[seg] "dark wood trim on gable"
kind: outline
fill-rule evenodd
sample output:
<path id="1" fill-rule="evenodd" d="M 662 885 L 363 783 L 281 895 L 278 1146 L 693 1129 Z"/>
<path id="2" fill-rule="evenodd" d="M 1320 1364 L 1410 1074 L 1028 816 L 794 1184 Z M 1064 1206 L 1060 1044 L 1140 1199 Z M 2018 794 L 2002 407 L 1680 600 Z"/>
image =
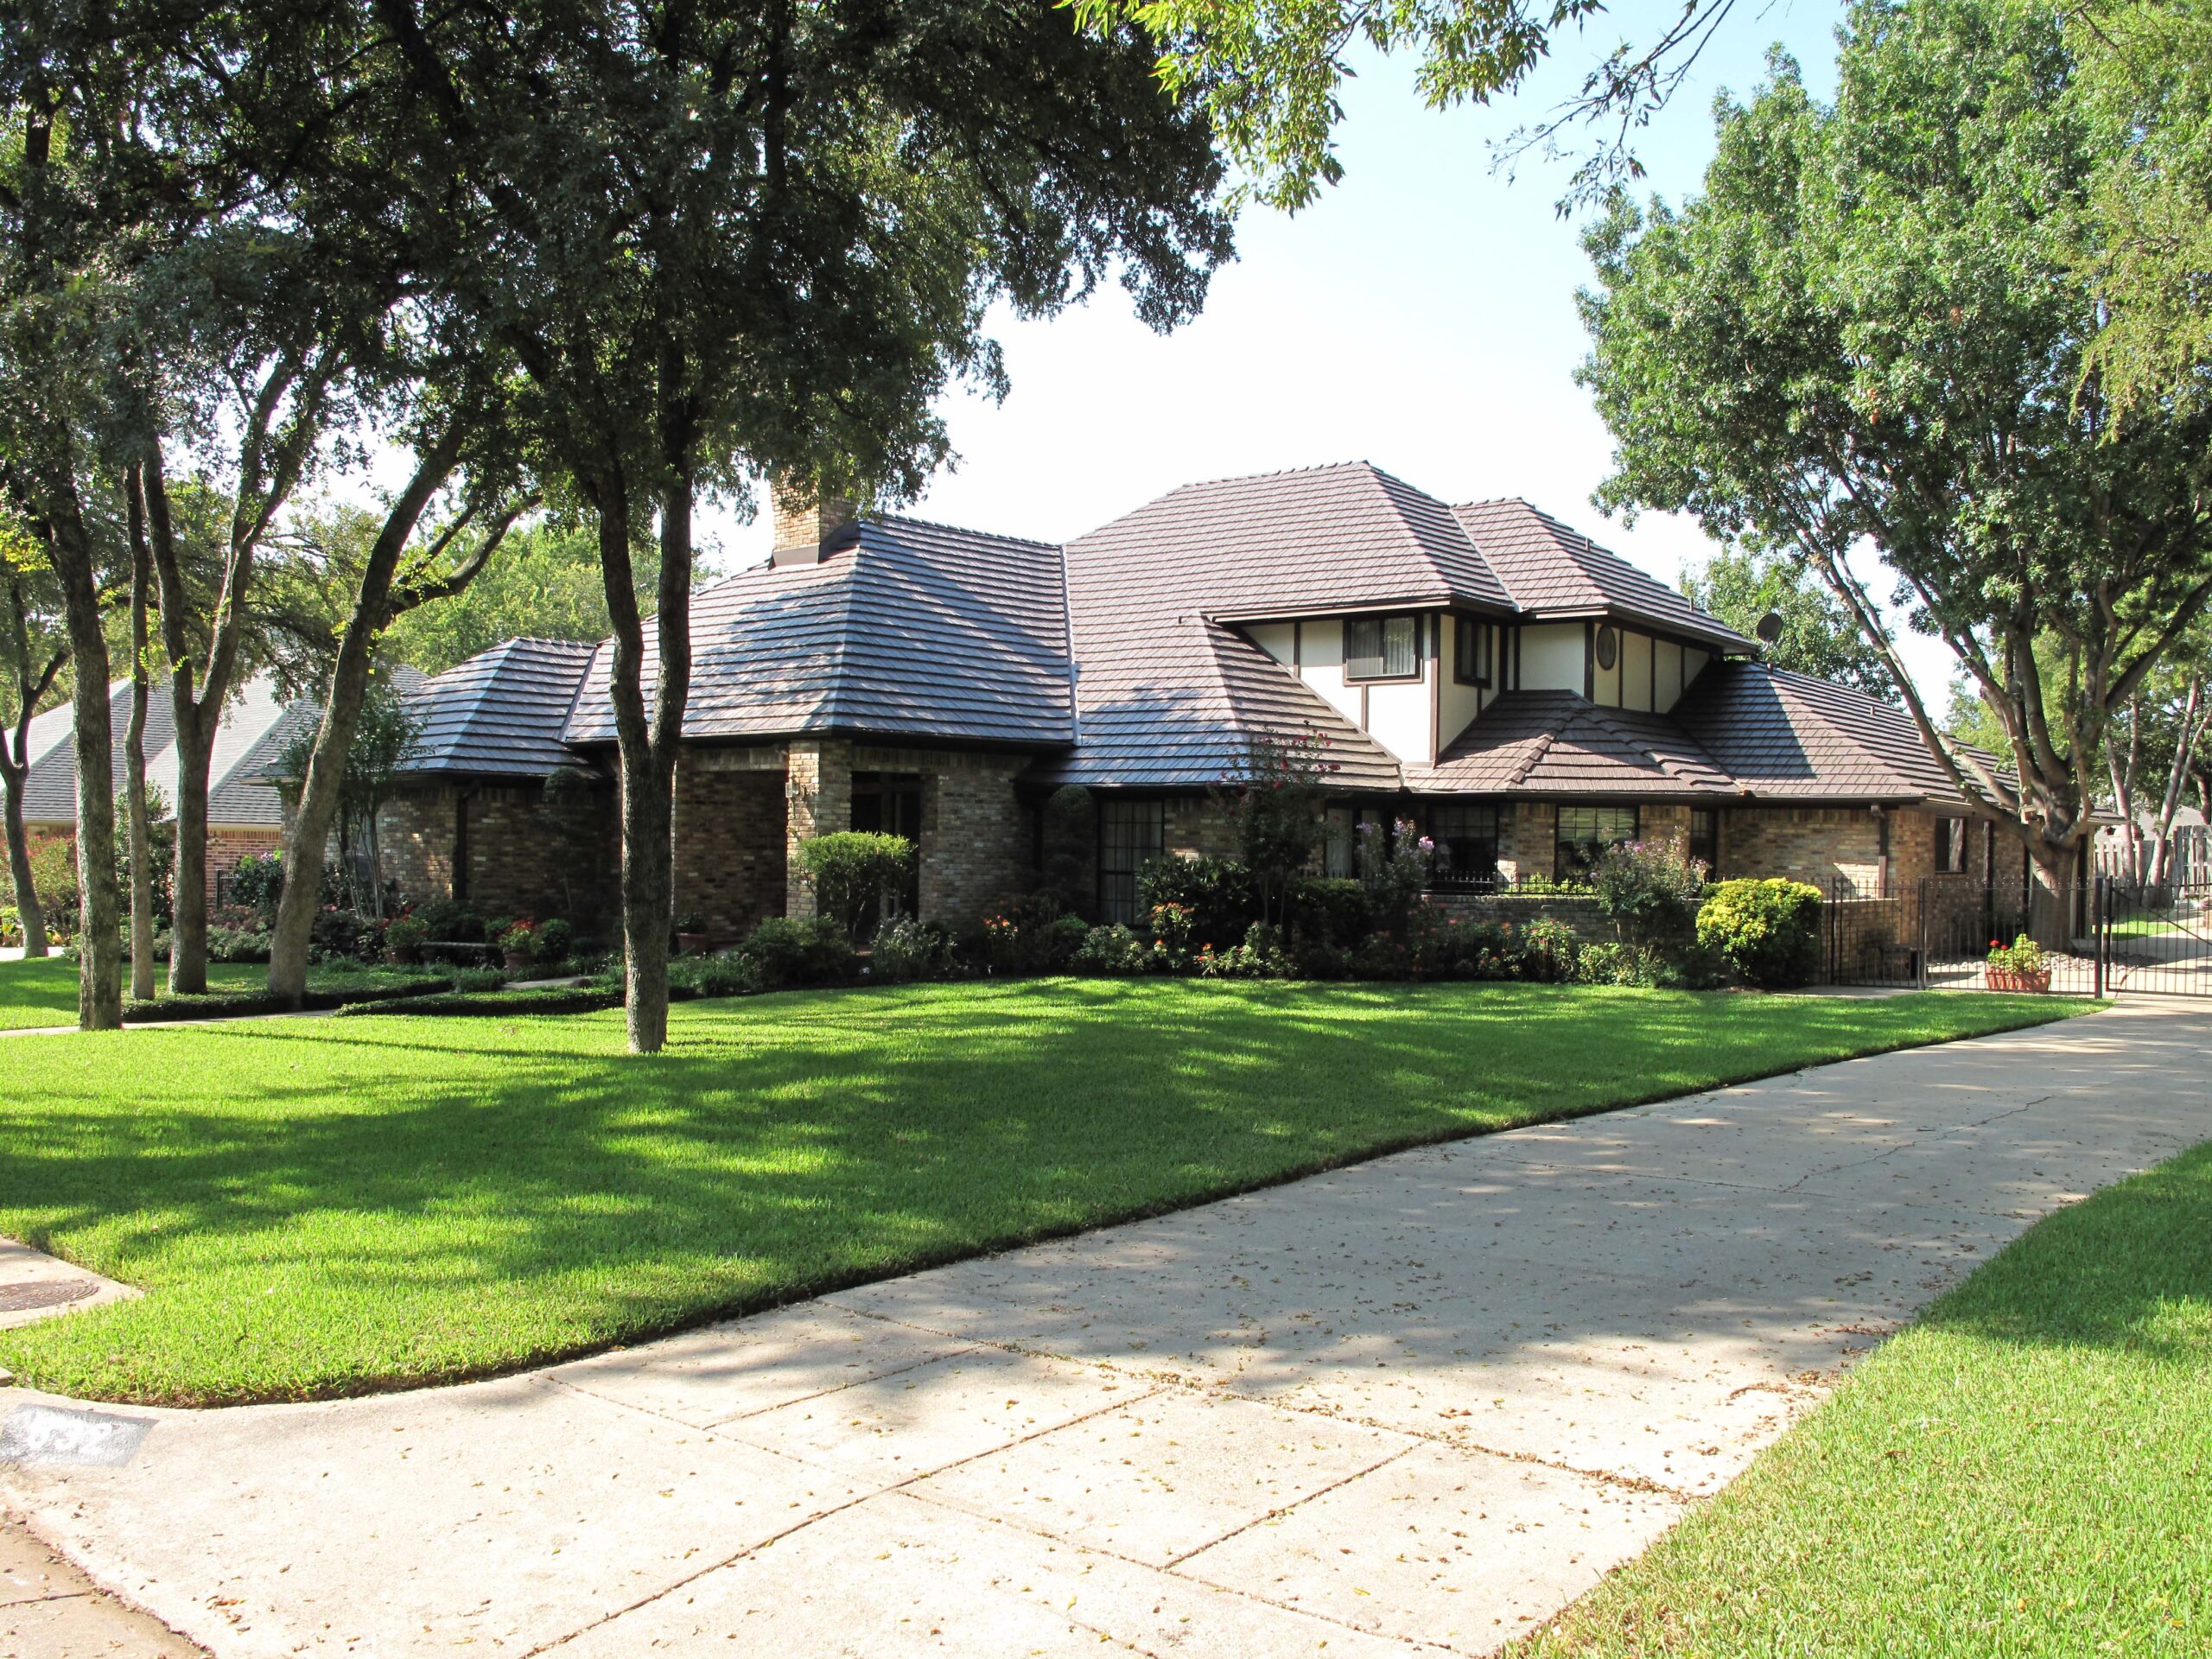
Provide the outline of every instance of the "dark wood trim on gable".
<path id="1" fill-rule="evenodd" d="M 1594 621 L 1585 621 L 1585 695 L 1586 700 L 1595 703 L 1595 635 L 1597 625 Z"/>

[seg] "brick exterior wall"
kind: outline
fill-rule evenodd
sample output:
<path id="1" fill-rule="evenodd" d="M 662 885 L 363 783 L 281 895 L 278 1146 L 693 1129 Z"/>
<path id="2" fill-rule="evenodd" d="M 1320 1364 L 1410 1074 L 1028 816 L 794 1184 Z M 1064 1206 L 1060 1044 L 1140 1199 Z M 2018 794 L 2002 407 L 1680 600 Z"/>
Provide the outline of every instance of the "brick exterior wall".
<path id="1" fill-rule="evenodd" d="M 784 914 L 787 887 L 785 776 L 781 749 L 691 749 L 683 755 L 677 769 L 673 833 L 675 910 L 678 916 L 697 915 L 711 942 L 717 948 L 739 942 L 762 918 Z"/>
<path id="2" fill-rule="evenodd" d="M 404 897 L 412 902 L 452 898 L 456 826 L 456 791 L 448 785 L 403 791 L 387 800 L 379 813 L 378 826 L 385 875 L 397 882 Z"/>
<path id="3" fill-rule="evenodd" d="M 603 787 L 554 793 L 527 785 L 506 787 L 442 785 L 403 791 L 385 803 L 378 821 L 384 872 L 412 903 L 463 897 L 480 912 L 558 917 L 588 928 L 612 921 L 619 903 L 619 859 L 613 791 Z M 454 876 L 464 793 L 466 797 L 467 868 L 457 895 Z"/>
<path id="4" fill-rule="evenodd" d="M 207 836 L 206 862 L 206 891 L 211 908 L 217 903 L 221 880 L 245 856 L 265 857 L 282 851 L 283 834 L 278 828 L 211 828 Z"/>
<path id="5" fill-rule="evenodd" d="M 1227 804 L 1207 794 L 1170 797 L 1163 805 L 1163 850 L 1169 855 L 1190 857 L 1230 857 L 1236 853 L 1236 841 L 1232 816 Z"/>
<path id="6" fill-rule="evenodd" d="M 786 867 L 785 913 L 796 918 L 817 914 L 814 894 L 803 873 L 796 851 L 800 842 L 850 829 L 852 745 L 841 740 L 799 740 L 788 744 L 786 766 Z"/>
<path id="7" fill-rule="evenodd" d="M 1512 925 L 1517 928 L 1539 919 L 1554 920 L 1569 927 L 1578 938 L 1587 943 L 1614 943 L 1619 936 L 1613 924 L 1600 912 L 1595 899 L 1515 897 L 1440 893 L 1427 895 L 1427 903 L 1454 921 Z"/>
<path id="8" fill-rule="evenodd" d="M 1498 868 L 1501 878 L 1508 881 L 1525 880 L 1532 876 L 1552 877 L 1555 863 L 1556 808 L 1549 803 L 1522 801 L 1500 804 Z"/>
<path id="9" fill-rule="evenodd" d="M 980 928 L 984 918 L 1005 911 L 1032 890 L 1036 882 L 1030 821 L 1017 797 L 1013 779 L 1028 764 L 1026 758 L 981 754 L 947 754 L 931 758 L 927 766 L 880 764 L 882 770 L 922 771 L 924 779 L 922 833 L 919 846 L 919 914 L 961 933 Z"/>
<path id="10" fill-rule="evenodd" d="M 1839 879 L 1849 881 L 1861 893 L 1872 895 L 1880 890 L 1882 878 L 1882 821 L 1864 805 L 1830 807 L 1732 807 L 1720 811 L 1719 873 L 1723 879 L 1780 877 L 1808 882 L 1827 890 Z M 1902 837 L 1891 824 L 1892 859 Z M 1932 855 L 1932 827 L 1922 826 Z"/>

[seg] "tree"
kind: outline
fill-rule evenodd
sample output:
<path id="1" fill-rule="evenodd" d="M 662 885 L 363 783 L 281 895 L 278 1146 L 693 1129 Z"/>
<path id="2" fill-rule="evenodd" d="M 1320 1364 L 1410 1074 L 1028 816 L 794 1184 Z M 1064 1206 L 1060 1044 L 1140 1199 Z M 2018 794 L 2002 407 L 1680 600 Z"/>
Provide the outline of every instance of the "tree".
<path id="1" fill-rule="evenodd" d="M 385 650 L 391 658 L 434 676 L 507 639 L 528 638 L 596 643 L 613 631 L 601 575 L 597 539 L 587 531 L 543 524 L 510 537 L 499 559 L 459 597 L 434 607 L 418 608 L 397 619 L 385 637 Z M 651 589 L 637 595 L 641 617 L 653 614 L 655 596 Z"/>
<path id="2" fill-rule="evenodd" d="M 1213 201 L 1222 172 L 1198 102 L 1156 84 L 1152 54 L 1132 30 L 1086 34 L 1048 0 L 943 0 L 898 7 L 808 8 L 545 0 L 497 8 L 435 8 L 390 0 L 377 13 L 421 100 L 413 126 L 438 162 L 435 203 L 467 265 L 455 281 L 483 335 L 509 348 L 528 378 L 536 435 L 595 525 L 613 643 L 610 682 L 619 763 L 628 1038 L 634 1051 L 656 1051 L 665 1041 L 673 777 L 689 692 L 693 509 L 702 489 L 741 495 L 748 473 L 837 496 L 912 495 L 946 451 L 934 398 L 955 378 L 1002 390 L 1004 371 L 982 325 L 994 300 L 1039 315 L 1081 299 L 1116 270 L 1147 321 L 1164 327 L 1193 313 L 1230 238 Z M 657 554 L 657 629 L 648 652 L 634 552 Z"/>
<path id="3" fill-rule="evenodd" d="M 1343 113 L 1338 96 L 1355 47 L 1419 54 L 1418 88 L 1431 109 L 1488 102 L 1515 91 L 1549 54 L 1557 35 L 1605 11 L 1601 0 L 1551 0 L 1531 6 L 1516 0 L 1074 0 L 1085 25 L 1102 29 L 1135 22 L 1155 41 L 1160 79 L 1174 92 L 1203 96 L 1229 153 L 1245 170 L 1248 191 L 1272 205 L 1295 211 L 1342 176 L 1332 136 Z M 1733 7 L 1733 0 L 1688 0 L 1641 42 L 1624 39 L 1588 69 L 1576 94 L 1506 143 L 1504 158 L 1554 148 L 1569 128 L 1588 125 L 1606 133 L 1585 156 L 1568 192 L 1577 200 L 1642 175 L 1631 138 L 1669 101 Z"/>
<path id="4" fill-rule="evenodd" d="M 405 706 L 387 681 L 376 681 L 367 693 L 351 735 L 339 789 L 338 826 L 340 868 L 358 913 L 382 918 L 384 880 L 378 821 L 381 809 L 418 747 L 423 721 Z M 278 774 L 291 779 L 305 779 L 314 762 L 319 728 L 304 728 L 296 734 L 278 757 Z M 283 867 L 292 874 L 307 874 L 299 884 L 315 892 L 317 862 L 296 863 L 288 858 Z M 360 869 L 364 861 L 368 874 L 365 884 Z"/>
<path id="5" fill-rule="evenodd" d="M 2212 656 L 2202 628 L 2189 646 L 2162 664 L 2121 712 L 2106 741 L 2106 759 L 2114 809 L 2120 818 L 2129 880 L 2139 885 L 2159 885 L 2170 880 L 2174 845 L 2173 827 L 2212 722 Z"/>
<path id="6" fill-rule="evenodd" d="M 0 808 L 4 810 L 4 830 L 9 871 L 27 958 L 45 958 L 49 950 L 43 912 L 36 888 L 23 813 L 23 790 L 31 758 L 29 749 L 29 728 L 68 661 L 68 647 L 60 628 L 42 555 L 29 536 L 17 526 L 0 520 L 0 599 L 5 599 L 5 615 L 0 617 L 0 664 L 5 668 L 5 686 L 0 689 L 0 715 L 7 723 L 0 736 Z"/>
<path id="7" fill-rule="evenodd" d="M 1678 212 L 1619 204 L 1588 238 L 1599 285 L 1581 298 L 1593 351 L 1580 372 L 1618 444 L 1605 505 L 1690 511 L 1717 539 L 1752 537 L 1805 561 L 1852 617 L 1937 763 L 1962 791 L 1992 804 L 2053 885 L 2068 879 L 2089 834 L 2107 728 L 2212 598 L 2212 502 L 2206 498 L 2207 415 L 2174 410 L 2115 423 L 2082 366 L 2099 312 L 2076 255 L 2099 152 L 2069 90 L 2073 65 L 2053 20 L 1987 0 L 1858 4 L 1845 34 L 1836 105 L 1816 106 L 1786 58 L 1749 106 L 1725 105 L 1703 194 Z M 1888 565 L 1911 626 L 1943 640 L 2004 734 L 2000 766 L 1943 741 L 1855 561 L 1868 543 Z M 2055 641 L 2062 677 L 2054 684 L 2037 647 Z"/>
<path id="8" fill-rule="evenodd" d="M 2083 103 L 2106 141 L 2091 201 L 2093 232 L 2085 240 L 2085 259 L 2108 310 L 2088 359 L 2108 398 L 2123 412 L 2176 399 L 2202 403 L 2212 391 L 2212 302 L 2206 287 L 2212 272 L 2212 0 L 2095 0 L 2068 12 L 2069 41 L 2079 60 Z"/>
<path id="9" fill-rule="evenodd" d="M 1250 874 L 1262 922 L 1281 925 L 1287 920 L 1289 886 L 1321 846 L 1329 830 L 1325 809 L 1328 777 L 1339 768 L 1326 758 L 1326 739 L 1308 734 L 1286 739 L 1262 737 L 1252 741 L 1236 773 L 1226 781 L 1221 792 L 1236 840 L 1239 858 Z"/>
<path id="10" fill-rule="evenodd" d="M 1879 654 L 1866 643 L 1853 620 L 1803 566 L 1781 556 L 1738 549 L 1715 552 L 1700 572 L 1686 572 L 1681 588 L 1693 603 L 1746 636 L 1757 634 L 1763 619 L 1770 614 L 1781 619 L 1781 633 L 1765 650 L 1763 659 L 1776 667 L 1849 685 L 1886 701 L 1892 697 L 1891 685 Z"/>

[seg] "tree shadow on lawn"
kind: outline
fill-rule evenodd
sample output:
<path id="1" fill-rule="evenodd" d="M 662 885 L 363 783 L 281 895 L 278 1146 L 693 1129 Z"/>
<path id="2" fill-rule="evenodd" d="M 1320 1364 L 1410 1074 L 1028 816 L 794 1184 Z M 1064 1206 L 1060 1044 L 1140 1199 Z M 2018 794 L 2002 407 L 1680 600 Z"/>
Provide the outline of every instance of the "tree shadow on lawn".
<path id="1" fill-rule="evenodd" d="M 1202 987 L 1081 981 L 815 994 L 679 1008 L 670 1051 L 646 1061 L 621 1055 L 620 1015 L 493 1022 L 409 1019 L 269 1023 L 22 1042 L 26 1090 L 0 1109 L 0 1229 L 147 1290 L 145 1298 L 0 1335 L 0 1353 L 31 1382 L 103 1397 L 191 1402 L 340 1394 L 497 1371 L 1008 1245 L 1169 1210 L 1411 1145 L 1678 1093 L 1870 1046 L 1899 1005 L 1510 987 Z"/>

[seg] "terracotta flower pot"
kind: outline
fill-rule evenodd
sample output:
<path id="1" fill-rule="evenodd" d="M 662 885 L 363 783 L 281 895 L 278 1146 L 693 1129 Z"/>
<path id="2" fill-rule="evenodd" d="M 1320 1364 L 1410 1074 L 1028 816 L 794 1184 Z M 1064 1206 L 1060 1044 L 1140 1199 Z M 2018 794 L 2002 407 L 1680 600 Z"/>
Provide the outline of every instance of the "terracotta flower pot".
<path id="1" fill-rule="evenodd" d="M 685 955 L 705 955 L 709 949 L 710 936 L 702 932 L 679 932 L 676 937 L 679 953 Z"/>
<path id="2" fill-rule="evenodd" d="M 2019 970 L 1991 967 L 1985 971 L 1986 988 L 1994 991 L 2044 994 L 2049 992 L 2051 975 L 2048 969 L 2035 970 Z"/>
<path id="3" fill-rule="evenodd" d="M 533 958 L 528 951 L 508 950 L 505 952 L 505 967 L 511 973 L 518 973 L 528 969 L 533 963 Z"/>

